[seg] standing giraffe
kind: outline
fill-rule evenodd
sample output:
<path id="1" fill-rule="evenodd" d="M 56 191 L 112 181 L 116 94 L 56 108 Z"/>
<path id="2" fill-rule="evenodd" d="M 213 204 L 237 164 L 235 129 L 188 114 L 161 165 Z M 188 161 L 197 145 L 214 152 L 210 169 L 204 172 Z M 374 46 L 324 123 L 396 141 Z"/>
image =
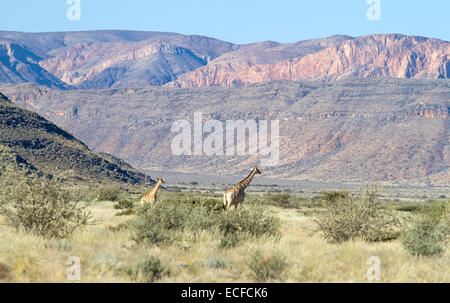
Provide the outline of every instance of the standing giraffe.
<path id="1" fill-rule="evenodd" d="M 225 191 L 224 195 L 223 196 L 224 210 L 227 211 L 233 204 L 235 207 L 236 210 L 238 205 L 238 204 L 243 202 L 245 197 L 245 190 L 252 180 L 256 173 L 257 174 L 261 174 L 261 172 L 256 166 L 247 177 L 234 186 Z"/>
<path id="2" fill-rule="evenodd" d="M 158 181 L 152 189 L 151 191 L 150 191 L 141 198 L 141 204 L 143 207 L 146 203 L 150 203 L 150 206 L 153 207 L 156 201 L 157 195 L 158 190 L 160 186 L 164 181 L 162 178 L 158 178 Z"/>

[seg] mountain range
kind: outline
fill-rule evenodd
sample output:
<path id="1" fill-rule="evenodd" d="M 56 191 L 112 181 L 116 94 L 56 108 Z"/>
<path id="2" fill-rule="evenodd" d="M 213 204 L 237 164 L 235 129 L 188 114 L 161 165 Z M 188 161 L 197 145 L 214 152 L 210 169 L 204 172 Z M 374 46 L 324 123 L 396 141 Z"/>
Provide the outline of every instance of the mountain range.
<path id="1" fill-rule="evenodd" d="M 309 80 L 328 81 L 345 78 L 358 77 L 371 78 L 382 77 L 428 79 L 448 79 L 450 74 L 450 43 L 439 39 L 393 34 L 384 34 L 356 37 L 338 35 L 327 38 L 289 43 L 281 43 L 270 41 L 246 44 L 235 44 L 203 36 L 156 32 L 112 31 L 67 32 L 55 33 L 27 33 L 2 31 L 0 35 L 0 84 L 16 84 L 30 82 L 58 89 L 77 88 L 95 89 L 156 86 L 185 87 L 222 86 L 235 86 L 277 80 Z"/>
<path id="2" fill-rule="evenodd" d="M 306 180 L 361 181 L 387 181 L 397 183 L 443 186 L 450 185 L 450 138 L 449 134 L 450 88 L 450 43 L 439 39 L 395 34 L 384 34 L 355 37 L 338 35 L 326 38 L 288 43 L 268 41 L 246 44 L 236 44 L 203 36 L 156 32 L 108 31 L 42 33 L 0 32 L 0 89 L 11 101 L 42 116 L 86 143 L 87 147 L 98 153 L 107 153 L 126 161 L 141 171 L 163 170 L 215 174 L 242 174 L 260 161 L 256 156 L 177 156 L 170 152 L 172 139 L 171 126 L 180 118 L 192 122 L 194 112 L 202 112 L 204 119 L 227 120 L 280 120 L 280 160 L 277 166 L 264 168 L 265 176 Z"/>
<path id="3" fill-rule="evenodd" d="M 16 103 L 41 114 L 61 127 L 68 130 L 94 150 L 108 153 L 125 160 L 142 171 L 154 171 L 161 170 L 215 174 L 241 174 L 260 163 L 258 156 L 178 156 L 171 152 L 171 144 L 176 134 L 170 130 L 176 120 L 187 120 L 192 125 L 195 112 L 201 112 L 205 121 L 212 119 L 224 122 L 228 120 L 280 120 L 280 160 L 276 166 L 263 168 L 265 176 L 310 180 L 361 181 L 377 181 L 382 180 L 400 183 L 439 185 L 450 185 L 450 147 L 449 142 L 450 80 L 382 79 L 344 79 L 331 82 L 295 81 L 283 80 L 252 84 L 241 87 L 217 87 L 183 88 L 158 87 L 93 90 L 58 90 L 31 84 L 5 86 L 0 89 Z"/>

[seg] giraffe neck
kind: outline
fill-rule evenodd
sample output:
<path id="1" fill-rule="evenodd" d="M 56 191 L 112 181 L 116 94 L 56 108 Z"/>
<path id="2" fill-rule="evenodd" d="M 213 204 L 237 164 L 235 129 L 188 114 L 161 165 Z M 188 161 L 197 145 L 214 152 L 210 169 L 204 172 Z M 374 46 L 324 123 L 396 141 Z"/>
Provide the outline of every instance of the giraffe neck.
<path id="1" fill-rule="evenodd" d="M 156 195 L 157 192 L 161 184 L 161 183 L 162 182 L 158 181 L 150 192 L 150 194 L 155 195 Z"/>
<path id="2" fill-rule="evenodd" d="M 245 189 L 251 182 L 253 178 L 256 173 L 256 169 L 253 169 L 251 173 L 244 179 L 238 183 L 238 187 L 241 189 Z"/>

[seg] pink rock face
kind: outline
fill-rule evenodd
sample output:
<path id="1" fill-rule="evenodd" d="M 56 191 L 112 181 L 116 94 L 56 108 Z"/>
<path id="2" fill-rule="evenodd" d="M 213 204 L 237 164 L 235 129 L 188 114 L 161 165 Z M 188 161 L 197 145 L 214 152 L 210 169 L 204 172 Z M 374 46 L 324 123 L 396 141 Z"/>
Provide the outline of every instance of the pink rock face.
<path id="1" fill-rule="evenodd" d="M 79 43 L 63 49 L 59 49 L 49 53 L 49 58 L 40 62 L 40 66 L 56 76 L 67 84 L 74 85 L 78 85 L 86 81 L 94 79 L 99 74 L 112 67 L 122 64 L 134 65 L 137 62 L 142 65 L 143 60 L 155 60 L 160 56 L 171 55 L 180 58 L 179 61 L 182 62 L 183 55 L 192 57 L 196 59 L 194 55 L 188 50 L 171 44 L 155 43 L 150 43 L 145 41 L 136 43 Z M 191 67 L 187 67 L 185 71 L 189 71 L 202 65 L 199 58 L 199 62 Z"/>
<path id="2" fill-rule="evenodd" d="M 165 85 L 173 87 L 229 86 L 283 79 L 288 80 L 332 80 L 350 77 L 385 77 L 431 79 L 443 78 L 448 79 L 450 72 L 450 43 L 440 40 L 390 34 L 388 35 L 375 35 L 340 41 L 319 51 L 299 57 L 268 64 L 253 63 L 248 60 L 242 61 L 235 57 L 228 62 L 218 59 L 212 61 L 207 65 L 196 70 L 182 75 L 177 80 Z"/>
<path id="3" fill-rule="evenodd" d="M 450 74 L 450 43 L 438 39 L 390 34 L 371 35 L 362 37 L 338 36 L 283 44 L 271 41 L 238 45 L 206 37 L 153 32 L 82 32 L 27 35 L 18 33 L 0 34 L 0 55 L 5 58 L 0 64 L 0 84 L 36 83 L 52 87 L 101 88 L 115 88 L 157 86 L 179 87 L 234 86 L 277 80 L 307 80 L 330 81 L 338 79 L 355 77 L 370 78 L 379 77 L 433 79 L 448 79 Z"/>

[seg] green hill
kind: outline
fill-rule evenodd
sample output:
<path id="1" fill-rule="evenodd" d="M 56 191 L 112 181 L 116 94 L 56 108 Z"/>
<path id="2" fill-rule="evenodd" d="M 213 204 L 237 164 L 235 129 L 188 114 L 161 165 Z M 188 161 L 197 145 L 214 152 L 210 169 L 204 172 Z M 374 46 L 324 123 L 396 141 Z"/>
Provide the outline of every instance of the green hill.
<path id="1" fill-rule="evenodd" d="M 0 93 L 0 159 L 2 164 L 10 162 L 26 166 L 43 174 L 61 178 L 66 181 L 73 182 L 87 182 L 106 183 L 117 182 L 133 184 L 139 184 L 154 183 L 151 178 L 139 172 L 123 161 L 105 154 L 98 154 L 88 149 L 86 145 L 67 132 L 35 113 L 24 109 L 9 101 L 4 95 Z"/>

